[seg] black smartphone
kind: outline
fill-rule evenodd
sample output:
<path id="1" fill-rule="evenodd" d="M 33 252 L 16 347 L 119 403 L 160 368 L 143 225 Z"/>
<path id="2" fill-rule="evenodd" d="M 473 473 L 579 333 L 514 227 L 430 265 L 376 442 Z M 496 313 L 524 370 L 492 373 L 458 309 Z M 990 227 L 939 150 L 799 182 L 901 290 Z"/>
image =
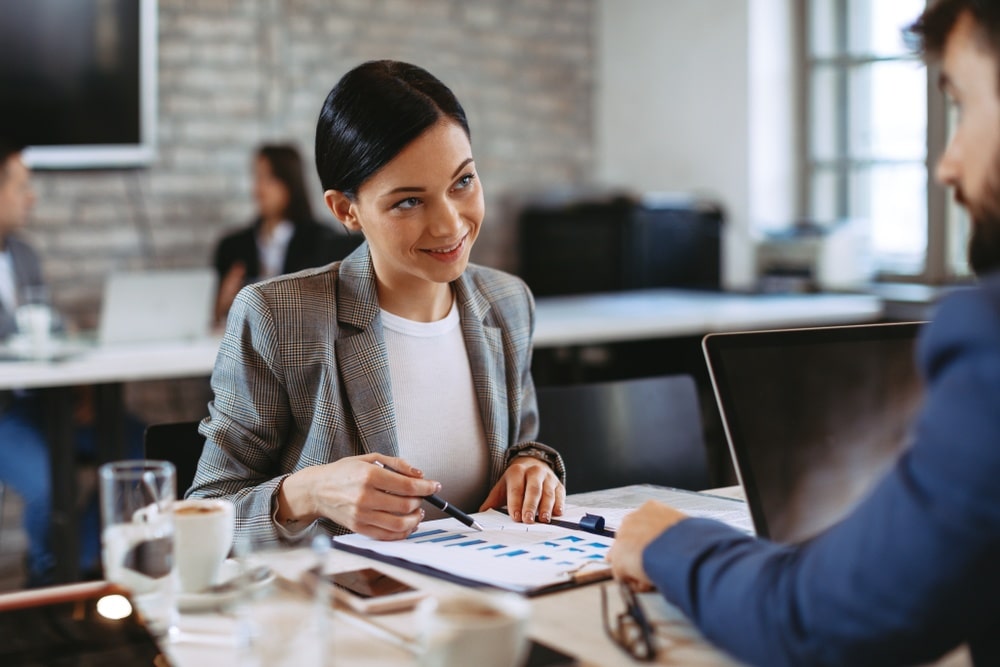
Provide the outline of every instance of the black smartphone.
<path id="1" fill-rule="evenodd" d="M 7 667 L 37 667 L 57 665 L 71 665 L 75 667 L 96 667 L 110 665 L 125 667 L 169 667 L 171 663 L 159 648 L 125 590 L 113 585 L 103 583 L 62 588 L 42 589 L 36 593 L 13 595 L 0 604 L 0 665 Z"/>
<path id="2" fill-rule="evenodd" d="M 335 597 L 353 609 L 363 613 L 380 613 L 404 610 L 414 607 L 427 594 L 375 568 L 364 568 L 355 570 L 324 575 L 332 583 Z"/>

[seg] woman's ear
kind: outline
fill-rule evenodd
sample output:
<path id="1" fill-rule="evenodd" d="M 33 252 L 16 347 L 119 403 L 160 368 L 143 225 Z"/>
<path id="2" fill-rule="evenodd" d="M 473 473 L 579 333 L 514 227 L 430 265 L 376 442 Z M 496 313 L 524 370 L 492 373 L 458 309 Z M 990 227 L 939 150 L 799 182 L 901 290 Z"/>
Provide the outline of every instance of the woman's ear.
<path id="1" fill-rule="evenodd" d="M 339 221 L 350 231 L 361 231 L 361 226 L 357 216 L 354 202 L 343 192 L 335 190 L 326 190 L 324 193 L 324 200 L 328 208 Z"/>

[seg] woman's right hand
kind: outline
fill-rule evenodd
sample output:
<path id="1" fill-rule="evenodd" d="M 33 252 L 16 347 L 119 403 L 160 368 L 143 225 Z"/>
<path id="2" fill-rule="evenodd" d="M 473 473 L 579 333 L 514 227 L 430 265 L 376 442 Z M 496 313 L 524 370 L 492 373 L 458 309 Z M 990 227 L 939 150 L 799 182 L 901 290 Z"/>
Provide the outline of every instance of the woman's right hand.
<path id="1" fill-rule="evenodd" d="M 409 536 L 425 515 L 421 508 L 423 497 L 437 492 L 441 488 L 439 482 L 423 479 L 423 473 L 402 459 L 378 454 L 366 455 L 346 457 L 329 464 L 308 467 L 290 475 L 283 481 L 278 496 L 278 521 L 292 529 L 307 525 L 317 518 L 325 517 L 357 533 L 379 540 L 397 540 Z M 389 470 L 375 465 L 376 460 L 393 469 Z"/>

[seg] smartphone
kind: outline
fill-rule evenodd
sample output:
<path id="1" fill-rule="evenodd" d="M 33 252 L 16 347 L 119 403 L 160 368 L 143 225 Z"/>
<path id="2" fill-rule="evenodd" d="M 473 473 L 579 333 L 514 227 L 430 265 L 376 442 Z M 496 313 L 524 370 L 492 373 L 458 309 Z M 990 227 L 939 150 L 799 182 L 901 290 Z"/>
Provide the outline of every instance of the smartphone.
<path id="1" fill-rule="evenodd" d="M 410 609 L 426 596 L 425 592 L 419 590 L 375 568 L 365 568 L 350 571 L 328 574 L 324 576 L 333 586 L 335 598 L 355 610 L 364 613 L 382 613 Z"/>

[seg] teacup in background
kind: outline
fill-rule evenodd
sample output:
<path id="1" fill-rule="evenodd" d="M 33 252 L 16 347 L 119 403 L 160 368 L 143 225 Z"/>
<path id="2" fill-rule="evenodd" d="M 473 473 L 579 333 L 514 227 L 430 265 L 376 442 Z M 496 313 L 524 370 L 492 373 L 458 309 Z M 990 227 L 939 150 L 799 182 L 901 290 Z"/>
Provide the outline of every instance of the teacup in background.
<path id="1" fill-rule="evenodd" d="M 527 656 L 527 629 L 531 606 L 527 599 L 512 593 L 477 593 L 470 592 L 426 599 L 417 606 L 422 647 L 419 664 L 424 667 L 521 667 Z"/>
<path id="2" fill-rule="evenodd" d="M 221 567 L 232 547 L 234 528 L 234 507 L 230 501 L 221 499 L 189 499 L 176 502 L 173 507 L 175 538 L 175 556 L 181 592 L 194 593 L 203 591 L 216 583 Z"/>

